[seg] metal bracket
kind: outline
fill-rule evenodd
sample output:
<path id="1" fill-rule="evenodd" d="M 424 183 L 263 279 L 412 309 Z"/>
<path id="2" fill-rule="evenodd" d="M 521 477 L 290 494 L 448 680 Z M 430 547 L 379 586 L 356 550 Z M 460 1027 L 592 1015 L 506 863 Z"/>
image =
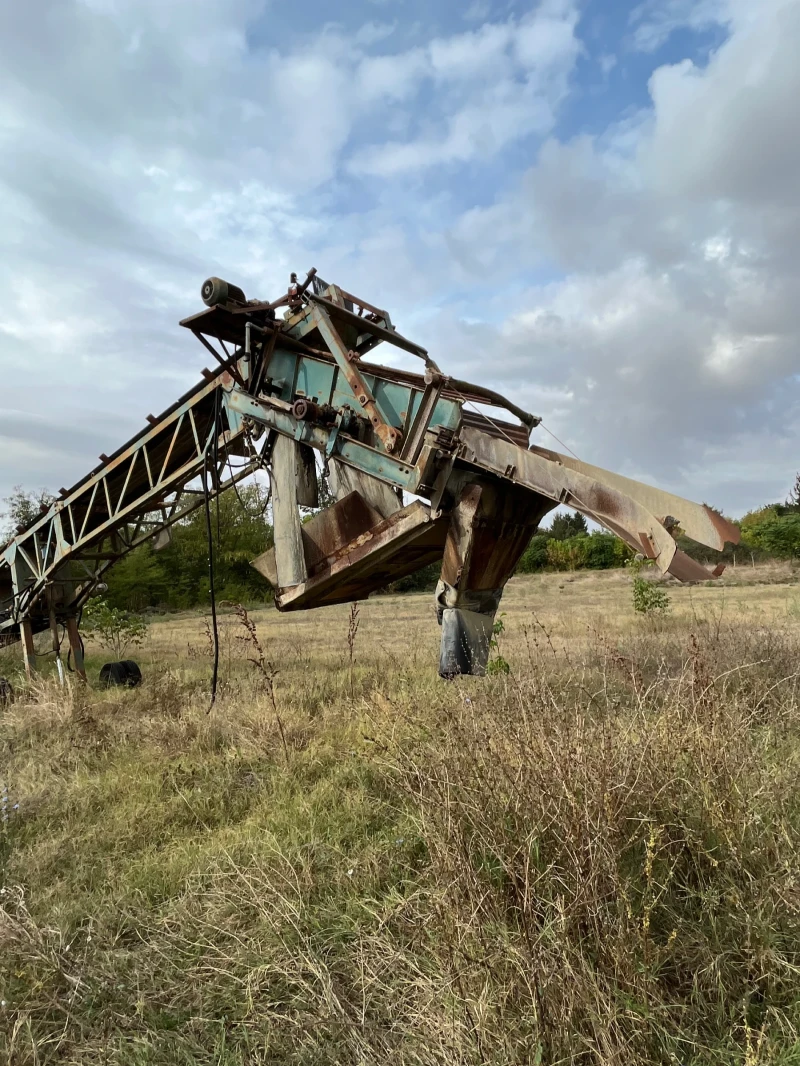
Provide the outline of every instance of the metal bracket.
<path id="1" fill-rule="evenodd" d="M 424 438 L 429 426 L 445 383 L 445 378 L 440 373 L 428 370 L 425 375 L 426 386 L 416 413 L 401 452 L 401 458 L 411 463 L 415 463 L 423 446 Z"/>
<path id="2" fill-rule="evenodd" d="M 335 327 L 328 313 L 319 303 L 315 303 L 312 314 L 316 325 L 354 393 L 359 404 L 369 419 L 375 433 L 389 454 L 396 451 L 402 439 L 401 432 L 386 423 L 377 405 L 375 398 Z"/>
<path id="3" fill-rule="evenodd" d="M 343 419 L 343 411 L 338 411 L 334 424 L 330 431 L 324 452 L 326 460 L 330 458 L 335 450 L 338 436 L 340 431 Z"/>

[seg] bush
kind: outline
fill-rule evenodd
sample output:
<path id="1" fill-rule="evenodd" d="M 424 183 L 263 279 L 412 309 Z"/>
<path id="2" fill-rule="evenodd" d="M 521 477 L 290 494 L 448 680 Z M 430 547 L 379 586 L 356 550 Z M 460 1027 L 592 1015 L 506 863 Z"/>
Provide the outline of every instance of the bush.
<path id="1" fill-rule="evenodd" d="M 536 533 L 531 539 L 528 546 L 520 559 L 516 569 L 516 573 L 531 573 L 545 569 L 548 564 L 547 548 L 548 538 L 547 534 Z"/>
<path id="2" fill-rule="evenodd" d="M 115 659 L 121 660 L 130 647 L 142 645 L 148 630 L 148 624 L 141 618 L 130 613 L 111 606 L 103 600 L 96 600 L 89 603 L 84 610 L 82 620 L 82 628 L 84 635 L 96 641 L 100 647 L 113 653 Z"/>
<path id="3" fill-rule="evenodd" d="M 670 603 L 668 592 L 647 579 L 637 576 L 633 582 L 633 605 L 636 612 L 644 614 L 649 614 L 656 611 L 663 611 L 669 608 Z"/>
<path id="4" fill-rule="evenodd" d="M 632 554 L 627 545 L 613 534 L 603 531 L 595 531 L 590 534 L 581 534 L 565 539 L 554 538 L 545 533 L 537 533 L 531 539 L 516 568 L 516 573 L 530 573 L 544 570 L 549 567 L 558 570 L 573 570 L 582 568 L 605 569 L 624 566 Z"/>
<path id="5" fill-rule="evenodd" d="M 745 543 L 779 558 L 788 559 L 800 556 L 800 514 L 790 513 L 781 515 L 770 515 L 747 527 L 745 533 Z"/>
<path id="6" fill-rule="evenodd" d="M 556 570 L 576 570 L 586 566 L 588 557 L 588 543 L 590 539 L 588 536 L 578 536 L 565 540 L 550 539 L 547 543 L 547 556 L 549 564 Z"/>

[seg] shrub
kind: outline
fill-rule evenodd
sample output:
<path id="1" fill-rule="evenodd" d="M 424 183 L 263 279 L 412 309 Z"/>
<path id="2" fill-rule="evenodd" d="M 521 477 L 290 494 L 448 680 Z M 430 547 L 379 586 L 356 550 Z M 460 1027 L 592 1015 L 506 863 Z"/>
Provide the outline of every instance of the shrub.
<path id="1" fill-rule="evenodd" d="M 647 614 L 657 611 L 663 611 L 669 608 L 670 603 L 668 593 L 647 579 L 637 576 L 633 582 L 633 604 L 635 612 Z"/>
<path id="2" fill-rule="evenodd" d="M 516 573 L 530 573 L 542 570 L 548 565 L 547 543 L 549 538 L 547 534 L 538 533 L 532 536 L 528 546 L 520 559 L 516 569 Z"/>
<path id="3" fill-rule="evenodd" d="M 549 539 L 547 543 L 547 555 L 549 564 L 556 570 L 577 570 L 587 565 L 589 536 L 577 536 L 566 540 Z"/>
<path id="4" fill-rule="evenodd" d="M 111 606 L 103 600 L 97 600 L 89 603 L 83 612 L 82 627 L 84 635 L 96 641 L 100 647 L 109 650 L 117 660 L 121 660 L 130 647 L 141 645 L 147 635 L 148 625 L 142 618 Z"/>
<path id="5" fill-rule="evenodd" d="M 800 555 L 800 514 L 790 512 L 789 514 L 768 516 L 746 528 L 744 539 L 745 543 L 779 558 L 794 558 Z"/>

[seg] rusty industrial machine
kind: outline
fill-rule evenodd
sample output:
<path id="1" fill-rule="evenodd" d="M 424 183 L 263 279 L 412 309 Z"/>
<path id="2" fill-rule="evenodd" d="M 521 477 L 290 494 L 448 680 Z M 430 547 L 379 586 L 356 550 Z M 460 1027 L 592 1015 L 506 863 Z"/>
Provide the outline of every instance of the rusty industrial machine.
<path id="1" fill-rule="evenodd" d="M 275 301 L 248 300 L 241 288 L 214 277 L 201 286 L 205 309 L 182 321 L 214 357 L 216 368 L 203 371 L 203 380 L 112 455 L 101 455 L 99 464 L 0 549 L 0 641 L 21 640 L 28 672 L 35 670 L 35 632 L 66 630 L 78 673 L 84 671 L 78 621 L 83 604 L 101 588 L 107 568 L 143 542 L 168 543 L 170 527 L 206 501 L 263 468 L 271 475 L 274 547 L 252 563 L 274 588 L 279 611 L 299 610 L 358 600 L 425 565 L 442 560 L 435 602 L 441 629 L 440 674 L 482 674 L 486 665 L 492 626 L 505 585 L 543 516 L 561 503 L 575 509 L 623 539 L 633 550 L 654 561 L 659 571 L 690 582 L 717 576 L 676 548 L 676 532 L 718 551 L 738 538 L 738 529 L 713 510 L 534 444 L 529 439 L 541 420 L 493 391 L 446 375 L 425 349 L 398 332 L 386 311 L 320 279 L 313 269 L 301 284 L 293 274 L 288 292 Z M 382 343 L 420 359 L 420 374 L 375 364 L 370 355 Z M 324 464 L 335 501 L 303 522 L 300 508 L 318 508 L 317 465 Z"/>

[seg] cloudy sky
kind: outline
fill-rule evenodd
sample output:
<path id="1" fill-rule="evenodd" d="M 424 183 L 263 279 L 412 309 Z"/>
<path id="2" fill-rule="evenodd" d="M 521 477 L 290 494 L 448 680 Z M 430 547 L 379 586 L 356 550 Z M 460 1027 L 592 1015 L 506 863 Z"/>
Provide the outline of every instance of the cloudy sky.
<path id="1" fill-rule="evenodd" d="M 289 271 L 317 267 L 322 276 L 389 308 L 399 329 L 427 346 L 444 370 L 503 389 L 538 414 L 580 457 L 738 513 L 786 494 L 800 463 L 800 0 L 347 0 L 335 6 L 316 0 L 28 0 L 5 9 L 0 49 L 0 497 L 18 482 L 30 487 L 70 485 L 194 382 L 209 357 L 176 322 L 200 308 L 199 284 L 212 273 L 240 283 L 249 296 L 272 297 L 285 290 Z"/>

